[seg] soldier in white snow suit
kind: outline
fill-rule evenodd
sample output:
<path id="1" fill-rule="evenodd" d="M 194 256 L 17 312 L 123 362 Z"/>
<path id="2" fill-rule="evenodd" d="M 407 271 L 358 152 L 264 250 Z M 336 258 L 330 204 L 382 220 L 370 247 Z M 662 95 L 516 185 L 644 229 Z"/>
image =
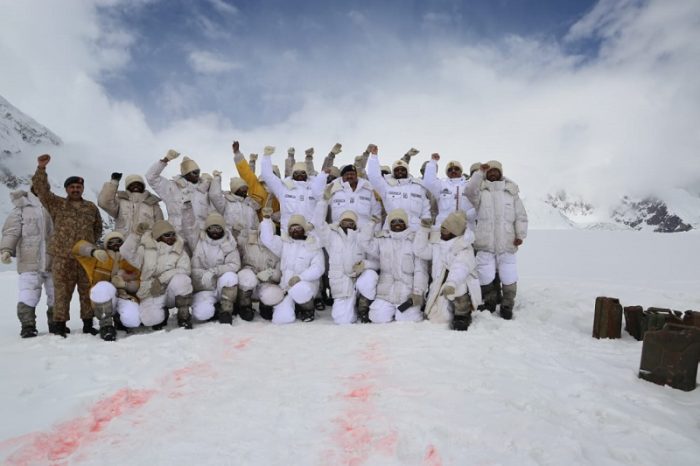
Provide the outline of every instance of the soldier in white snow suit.
<path id="1" fill-rule="evenodd" d="M 233 234 L 227 230 L 223 216 L 217 213 L 210 213 L 207 218 L 204 227 L 195 238 L 194 243 L 190 245 L 193 251 L 191 261 L 192 271 L 191 275 L 194 292 L 192 310 L 194 318 L 201 321 L 207 321 L 215 315 L 215 305 L 219 303 L 218 321 L 223 324 L 231 324 L 238 292 L 238 277 L 237 273 L 240 268 L 240 257 Z"/>
<path id="2" fill-rule="evenodd" d="M 466 195 L 466 186 L 468 182 L 462 175 L 462 167 L 460 163 L 456 161 L 450 161 L 446 167 L 446 172 L 447 178 L 439 179 L 437 175 L 438 162 L 440 158 L 439 154 L 435 153 L 431 155 L 431 160 L 427 162 L 423 179 L 423 184 L 432 194 L 437 201 L 438 209 L 438 214 L 435 220 L 435 225 L 439 227 L 447 216 L 451 213 L 457 211 L 461 211 L 465 212 L 469 225 L 470 229 L 474 230 L 475 226 L 476 211 Z"/>
<path id="3" fill-rule="evenodd" d="M 299 162 L 294 165 L 291 179 L 289 178 L 282 180 L 275 176 L 272 170 L 271 156 L 274 152 L 274 147 L 268 146 L 264 150 L 264 155 L 261 162 L 261 176 L 267 188 L 280 201 L 280 225 L 287 225 L 291 216 L 295 214 L 302 215 L 306 220 L 313 217 L 316 205 L 321 198 L 326 185 L 327 173 L 321 173 L 309 179 L 307 172 L 306 164 Z"/>
<path id="4" fill-rule="evenodd" d="M 382 176 L 376 147 L 374 145 L 367 166 L 367 175 L 372 186 L 379 194 L 383 202 L 386 212 L 402 208 L 408 216 L 408 227 L 414 231 L 419 228 L 421 219 L 431 218 L 430 203 L 427 192 L 423 184 L 408 174 L 408 164 L 402 160 L 396 161 L 392 167 L 393 176 Z"/>
<path id="5" fill-rule="evenodd" d="M 379 260 L 379 279 L 377 287 L 376 298 L 370 306 L 369 319 L 376 323 L 386 323 L 393 320 L 402 321 L 419 321 L 423 319 L 421 308 L 428 285 L 428 277 L 427 262 L 415 255 L 413 247 L 414 232 L 408 228 L 409 219 L 407 213 L 402 209 L 395 209 L 388 213 L 386 223 L 389 227 L 371 236 L 368 230 L 363 230 L 361 244 L 368 256 Z"/>
<path id="6" fill-rule="evenodd" d="M 434 322 L 451 322 L 454 330 L 467 330 L 471 322 L 471 312 L 481 303 L 481 294 L 472 242 L 474 238 L 473 232 L 467 229 L 467 220 L 463 211 L 451 212 L 442 222 L 439 233 L 430 231 L 430 222 L 424 221 L 422 227 L 416 234 L 414 241 L 414 251 L 417 256 L 427 261 L 431 261 L 432 267 L 431 275 L 433 280 L 430 286 L 426 303 L 425 313 L 428 319 Z"/>
<path id="7" fill-rule="evenodd" d="M 476 259 L 485 308 L 495 313 L 497 302 L 497 290 L 494 281 L 497 270 L 502 284 L 503 296 L 500 309 L 501 318 L 511 319 L 517 288 L 516 252 L 527 235 L 528 220 L 524 206 L 519 197 L 519 188 L 514 182 L 504 177 L 501 163 L 497 161 L 490 161 L 474 174 L 468 185 L 468 196 L 478 212 L 474 248 L 477 252 Z"/>
<path id="8" fill-rule="evenodd" d="M 116 326 L 126 330 L 140 326 L 140 318 L 138 300 L 136 296 L 139 286 L 139 270 L 121 257 L 120 249 L 124 242 L 124 235 L 116 230 L 105 235 L 103 250 L 88 242 L 83 240 L 77 242 L 73 248 L 73 254 L 83 268 L 91 283 L 90 296 L 95 314 L 99 323 L 99 329 L 101 338 L 106 341 L 114 341 L 116 337 Z"/>
<path id="9" fill-rule="evenodd" d="M 192 302 L 191 261 L 185 250 L 185 242 L 176 232 L 175 227 L 167 221 L 157 221 L 148 232 L 148 224 L 140 224 L 135 234 L 129 235 L 121 249 L 122 256 L 141 271 L 141 280 L 137 295 L 140 300 L 140 315 L 142 323 L 146 326 L 153 326 L 155 330 L 162 328 L 166 325 L 169 315 L 168 308 L 177 307 L 178 326 L 188 329 L 192 328 L 190 308 Z"/>
<path id="10" fill-rule="evenodd" d="M 340 219 L 340 215 L 345 211 L 350 210 L 356 214 L 360 225 L 368 223 L 373 216 L 381 216 L 382 212 L 382 207 L 371 184 L 366 179 L 358 178 L 356 169 L 354 165 L 345 165 L 340 172 L 340 177 L 327 185 L 324 192 L 324 199 L 328 202 L 331 223 L 337 223 Z"/>
<path id="11" fill-rule="evenodd" d="M 35 309 L 41 299 L 42 285 L 46 294 L 48 308 L 47 317 L 50 323 L 54 298 L 54 288 L 51 272 L 51 257 L 47 252 L 47 243 L 53 229 L 51 217 L 36 195 L 30 191 L 14 191 L 10 195 L 14 207 L 5 221 L 0 242 L 0 258 L 3 264 L 10 264 L 14 256 L 17 261 L 17 271 L 19 275 L 17 313 L 21 326 L 20 334 L 23 339 L 37 336 Z"/>
<path id="12" fill-rule="evenodd" d="M 369 305 L 375 298 L 378 279 L 378 262 L 367 257 L 364 250 L 359 246 L 358 217 L 353 211 L 348 210 L 340 214 L 338 222 L 329 225 L 322 221 L 317 221 L 315 231 L 321 242 L 327 251 L 329 259 L 328 276 L 330 287 L 334 300 L 332 307 L 332 316 L 335 323 L 341 324 L 355 323 L 359 314 L 360 321 L 364 323 L 369 322 Z M 365 228 L 373 229 L 374 222 L 366 222 Z M 319 207 L 320 211 L 325 211 L 325 203 Z"/>
<path id="13" fill-rule="evenodd" d="M 257 299 L 259 303 L 260 316 L 267 320 L 271 320 L 273 315 L 273 307 L 281 302 L 284 297 L 284 292 L 279 285 L 281 277 L 280 258 L 262 244 L 259 240 L 259 230 L 250 230 L 239 236 L 239 248 L 241 252 L 242 268 L 239 272 L 239 285 L 238 302 L 239 316 L 244 320 L 254 320 L 254 311 L 252 307 L 253 300 Z"/>
<path id="14" fill-rule="evenodd" d="M 163 213 L 159 204 L 160 198 L 145 190 L 145 181 L 140 175 L 132 174 L 125 177 L 125 191 L 117 191 L 122 174 L 116 172 L 111 174 L 111 179 L 104 184 L 98 196 L 98 205 L 114 219 L 115 223 L 114 229 L 126 235 L 135 232 L 139 223 L 147 223 L 151 225 L 159 220 L 163 220 Z"/>
<path id="15" fill-rule="evenodd" d="M 169 150 L 164 158 L 158 161 L 150 167 L 146 174 L 146 179 L 149 184 L 165 203 L 168 215 L 168 222 L 174 226 L 177 232 L 181 232 L 183 228 L 182 219 L 182 210 L 185 202 L 191 202 L 196 222 L 196 227 L 200 229 L 204 227 L 207 215 L 213 210 L 210 205 L 208 193 L 212 176 L 205 174 L 201 174 L 199 166 L 194 161 L 185 156 L 180 165 L 180 174 L 171 180 L 160 175 L 169 162 L 177 158 L 180 154 L 173 150 Z"/>
<path id="16" fill-rule="evenodd" d="M 295 214 L 289 217 L 287 230 L 282 237 L 274 234 L 274 228 L 270 218 L 272 208 L 264 208 L 263 214 L 264 218 L 261 223 L 260 240 L 269 250 L 280 257 L 282 275 L 280 284 L 286 295 L 284 299 L 274 307 L 272 322 L 281 324 L 295 322 L 295 305 L 298 305 L 301 321 L 308 322 L 315 319 L 314 297 L 318 291 L 320 279 L 324 271 L 324 258 L 321 246 L 317 238 L 308 234 L 312 226 L 301 215 Z"/>
<path id="17" fill-rule="evenodd" d="M 259 224 L 259 220 L 257 215 L 257 211 L 260 207 L 253 199 L 248 197 L 248 185 L 242 178 L 231 178 L 229 183 L 230 191 L 226 192 L 222 192 L 221 185 L 221 173 L 218 171 L 214 171 L 209 193 L 210 201 L 219 213 L 224 217 L 227 227 L 231 227 L 233 232 L 234 238 L 238 239 L 242 232 L 252 229 L 258 230 Z"/>

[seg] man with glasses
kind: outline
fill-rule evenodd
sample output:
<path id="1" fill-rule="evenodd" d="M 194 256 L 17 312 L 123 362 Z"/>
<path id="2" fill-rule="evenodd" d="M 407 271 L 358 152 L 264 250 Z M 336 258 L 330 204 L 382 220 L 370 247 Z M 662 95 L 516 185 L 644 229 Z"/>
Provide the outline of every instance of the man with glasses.
<path id="1" fill-rule="evenodd" d="M 135 295 L 139 287 L 139 270 L 121 256 L 120 249 L 124 242 L 124 235 L 116 230 L 105 235 L 104 242 L 104 249 L 98 248 L 94 245 L 84 240 L 78 241 L 74 246 L 72 252 L 85 271 L 91 283 L 90 296 L 95 314 L 99 323 L 99 330 L 101 338 L 106 341 L 115 341 L 117 335 L 116 328 L 123 325 L 125 329 L 134 328 L 140 325 L 138 300 Z"/>
<path id="2" fill-rule="evenodd" d="M 462 165 L 457 161 L 449 161 L 445 169 L 447 177 L 443 179 L 437 178 L 437 169 L 440 158 L 439 154 L 433 153 L 430 161 L 426 163 L 423 183 L 437 201 L 438 207 L 438 214 L 434 225 L 441 225 L 450 213 L 460 211 L 464 212 L 468 221 L 469 228 L 473 230 L 475 226 L 476 211 L 466 195 L 466 187 L 468 182 L 462 175 Z"/>
<path id="3" fill-rule="evenodd" d="M 65 322 L 70 318 L 69 314 L 71 298 L 77 284 L 80 300 L 80 312 L 83 323 L 83 332 L 95 335 L 99 332 L 93 327 L 93 312 L 89 295 L 90 283 L 83 269 L 72 255 L 72 246 L 81 239 L 94 244 L 101 237 L 103 228 L 99 209 L 94 203 L 83 199 L 84 179 L 78 176 L 71 176 L 64 181 L 67 197 L 61 197 L 51 192 L 46 171 L 46 167 L 51 158 L 47 153 L 37 158 L 37 168 L 32 180 L 32 189 L 50 214 L 54 224 L 54 231 L 48 242 L 48 252 L 52 257 L 51 271 L 54 282 L 55 294 L 52 321 L 49 325 L 50 332 L 65 338 L 69 332 Z"/>
<path id="4" fill-rule="evenodd" d="M 402 209 L 396 209 L 389 212 L 386 220 L 387 228 L 371 236 L 368 230 L 363 230 L 360 244 L 369 258 L 379 261 L 379 277 L 376 293 L 376 298 L 369 307 L 369 320 L 374 323 L 387 323 L 393 321 L 419 321 L 423 319 L 421 307 L 424 302 L 424 295 L 428 285 L 428 269 L 426 261 L 416 256 L 413 248 L 414 232 L 408 228 L 409 220 L 407 213 Z M 381 220 L 374 217 L 373 221 L 377 222 Z"/>
<path id="5" fill-rule="evenodd" d="M 208 214 L 213 210 L 210 205 L 208 193 L 212 176 L 206 174 L 202 174 L 196 162 L 188 157 L 184 157 L 180 165 L 180 174 L 170 180 L 160 175 L 169 162 L 179 157 L 180 153 L 170 149 L 164 158 L 159 160 L 149 168 L 146 174 L 146 179 L 149 184 L 165 203 L 168 215 L 168 220 L 175 228 L 177 232 L 182 232 L 183 225 L 182 218 L 182 210 L 186 202 L 191 202 L 197 228 L 203 228 Z"/>
<path id="6" fill-rule="evenodd" d="M 118 191 L 119 184 L 123 173 L 111 173 L 111 179 L 104 184 L 98 196 L 98 205 L 114 219 L 115 223 L 114 229 L 126 235 L 135 231 L 138 224 L 144 222 L 150 225 L 159 220 L 163 220 L 163 213 L 159 204 L 162 199 L 145 190 L 145 181 L 140 175 L 134 174 L 125 177 L 125 191 Z"/>
<path id="7" fill-rule="evenodd" d="M 140 314 L 142 323 L 146 326 L 153 326 L 154 331 L 166 326 L 170 307 L 176 307 L 178 326 L 187 329 L 192 329 L 190 309 L 192 302 L 191 261 L 185 250 L 185 242 L 176 232 L 175 227 L 167 221 L 160 220 L 154 223 L 149 232 L 149 225 L 145 223 L 139 224 L 136 233 L 128 236 L 121 249 L 122 256 L 141 271 L 140 285 L 136 295 L 140 300 Z"/>
<path id="8" fill-rule="evenodd" d="M 212 213 L 207 216 L 204 229 L 199 231 L 190 242 L 190 247 L 193 251 L 192 258 L 192 283 L 194 291 L 192 310 L 194 318 L 200 321 L 206 321 L 212 318 L 218 308 L 218 321 L 223 324 L 233 324 L 234 306 L 238 293 L 238 277 L 237 273 L 240 269 L 241 262 L 236 242 L 230 230 L 226 229 L 226 223 L 223 216 L 218 213 Z M 185 219 L 189 218 L 186 213 Z"/>

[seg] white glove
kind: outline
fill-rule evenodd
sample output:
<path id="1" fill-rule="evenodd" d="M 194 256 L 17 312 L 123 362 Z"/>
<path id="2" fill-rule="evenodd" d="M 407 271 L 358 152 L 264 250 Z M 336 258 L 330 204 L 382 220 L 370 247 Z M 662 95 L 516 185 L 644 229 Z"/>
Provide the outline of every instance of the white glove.
<path id="1" fill-rule="evenodd" d="M 414 148 L 410 148 L 408 152 L 405 154 L 408 155 L 410 157 L 412 157 L 416 155 L 420 152 L 419 150 Z"/>
<path id="2" fill-rule="evenodd" d="M 264 155 L 267 156 L 271 156 L 275 151 L 275 147 L 273 146 L 265 146 L 264 149 Z"/>
<path id="3" fill-rule="evenodd" d="M 257 277 L 259 281 L 263 282 L 267 282 L 271 277 L 273 273 L 273 269 L 264 269 L 256 274 Z"/>
<path id="4" fill-rule="evenodd" d="M 308 157 L 312 157 L 314 155 L 314 151 L 315 152 L 313 147 L 310 148 L 309 148 L 305 151 L 305 155 Z"/>
<path id="5" fill-rule="evenodd" d="M 220 177 L 222 173 L 222 172 L 218 170 L 214 170 L 212 173 L 212 176 L 215 177 Z"/>
<path id="6" fill-rule="evenodd" d="M 202 173 L 200 176 L 200 180 L 206 182 L 211 182 L 212 180 L 212 175 L 211 175 L 207 173 Z"/>
<path id="7" fill-rule="evenodd" d="M 455 287 L 454 287 L 450 285 L 444 285 L 441 291 L 441 295 L 446 296 L 450 296 L 455 294 Z"/>
<path id="8" fill-rule="evenodd" d="M 273 213 L 273 209 L 270 207 L 263 207 L 261 211 L 263 218 L 269 218 L 271 217 Z"/>
<path id="9" fill-rule="evenodd" d="M 330 152 L 335 155 L 340 154 L 338 153 L 342 152 L 342 144 L 338 143 L 336 143 L 333 147 Z"/>
<path id="10" fill-rule="evenodd" d="M 289 279 L 288 284 L 290 288 L 294 286 L 296 284 L 301 281 L 300 277 L 296 275 Z"/>
<path id="11" fill-rule="evenodd" d="M 104 262 L 108 261 L 109 257 L 106 251 L 100 249 L 96 249 L 92 251 L 92 256 L 100 262 Z"/>
<path id="12" fill-rule="evenodd" d="M 287 152 L 288 154 L 288 156 L 293 157 L 295 154 L 295 149 L 294 147 L 290 147 Z"/>
<path id="13" fill-rule="evenodd" d="M 119 275 L 115 275 L 112 279 L 111 281 L 115 288 L 122 289 L 126 287 L 126 283 L 124 279 L 120 276 Z"/>
<path id="14" fill-rule="evenodd" d="M 252 161 L 256 161 L 258 158 L 258 154 L 256 153 L 251 153 L 249 156 L 249 160 Z"/>
<path id="15" fill-rule="evenodd" d="M 12 261 L 11 255 L 10 251 L 5 250 L 0 253 L 0 261 L 4 264 L 10 264 Z"/>
<path id="16" fill-rule="evenodd" d="M 433 224 L 433 222 L 431 218 L 423 218 L 419 221 L 421 222 L 421 226 L 427 228 L 431 228 Z"/>
<path id="17" fill-rule="evenodd" d="M 171 161 L 179 157 L 180 155 L 180 153 L 172 149 L 171 149 L 166 153 L 165 158 L 169 161 Z"/>

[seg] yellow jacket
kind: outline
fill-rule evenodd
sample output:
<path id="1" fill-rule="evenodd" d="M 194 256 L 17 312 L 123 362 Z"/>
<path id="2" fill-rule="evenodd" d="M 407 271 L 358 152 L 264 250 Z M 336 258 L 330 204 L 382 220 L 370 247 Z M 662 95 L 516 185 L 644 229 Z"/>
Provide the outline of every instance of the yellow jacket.
<path id="1" fill-rule="evenodd" d="M 107 281 L 112 282 L 113 277 L 120 275 L 126 283 L 125 291 L 130 294 L 138 289 L 140 282 L 140 271 L 117 253 L 110 250 L 106 250 L 109 256 L 107 261 L 102 262 L 91 255 L 93 250 L 97 248 L 86 240 L 80 240 L 72 247 L 72 254 L 84 269 L 90 281 L 91 287 L 101 281 Z"/>
<path id="2" fill-rule="evenodd" d="M 265 186 L 258 178 L 249 166 L 248 161 L 244 159 L 235 163 L 240 177 L 248 184 L 248 195 L 262 207 L 258 212 L 259 219 L 262 219 L 262 214 L 261 209 L 266 206 L 270 197 L 272 197 L 272 201 L 271 206 L 274 213 L 280 210 L 279 202 L 272 194 L 268 192 Z"/>

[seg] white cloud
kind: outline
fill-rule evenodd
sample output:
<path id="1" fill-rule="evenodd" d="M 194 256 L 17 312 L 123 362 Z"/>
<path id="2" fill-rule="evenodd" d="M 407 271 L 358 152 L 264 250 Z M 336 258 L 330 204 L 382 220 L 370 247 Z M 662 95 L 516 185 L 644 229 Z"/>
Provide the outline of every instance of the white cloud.
<path id="1" fill-rule="evenodd" d="M 240 64 L 234 62 L 228 61 L 217 55 L 207 51 L 198 50 L 190 52 L 188 59 L 189 64 L 197 73 L 206 74 L 217 74 L 241 68 Z"/>
<path id="2" fill-rule="evenodd" d="M 239 10 L 236 6 L 223 0 L 209 0 L 209 1 L 215 9 L 221 13 L 232 15 L 237 14 Z"/>
<path id="3" fill-rule="evenodd" d="M 464 164 L 496 158 L 503 162 L 506 174 L 519 182 L 525 195 L 536 195 L 562 187 L 600 202 L 627 192 L 648 192 L 654 189 L 700 182 L 698 158 L 700 109 L 700 28 L 700 4 L 694 0 L 630 2 L 602 1 L 572 28 L 564 44 L 512 36 L 499 43 L 464 44 L 451 42 L 407 44 L 376 30 L 372 38 L 380 56 L 363 46 L 346 49 L 341 62 L 354 72 L 338 74 L 341 86 L 332 80 L 340 59 L 325 63 L 310 61 L 306 52 L 288 45 L 290 56 L 280 61 L 280 51 L 271 49 L 261 62 L 267 79 L 264 95 L 295 92 L 303 104 L 283 121 L 242 131 L 225 118 L 212 114 L 175 120 L 154 135 L 136 104 L 107 98 L 98 76 L 124 66 L 131 40 L 128 30 L 110 29 L 117 39 L 108 40 L 95 7 L 81 1 L 58 7 L 52 2 L 10 2 L 4 7 L 0 35 L 0 63 L 4 64 L 0 87 L 5 97 L 67 140 L 85 144 L 93 155 L 122 154 L 113 164 L 125 163 L 142 170 L 171 146 L 193 155 L 204 169 L 231 169 L 230 140 L 240 138 L 244 152 L 258 152 L 269 143 L 281 148 L 315 146 L 318 154 L 324 154 L 337 140 L 345 145 L 337 163 L 350 162 L 370 141 L 379 144 L 382 159 L 388 163 L 414 145 L 422 150 L 416 165 L 432 152 L 440 152 L 445 160 L 458 159 Z M 201 73 L 239 73 L 236 61 L 204 51 L 193 51 L 188 63 Z M 188 100 L 198 98 L 196 85 L 169 82 L 162 93 L 173 115 L 182 115 Z M 570 55 L 565 50 L 579 41 L 601 40 L 600 55 L 592 57 Z M 312 84 L 298 89 L 289 86 L 289 76 Z M 255 109 L 241 108 L 242 115 Z"/>

